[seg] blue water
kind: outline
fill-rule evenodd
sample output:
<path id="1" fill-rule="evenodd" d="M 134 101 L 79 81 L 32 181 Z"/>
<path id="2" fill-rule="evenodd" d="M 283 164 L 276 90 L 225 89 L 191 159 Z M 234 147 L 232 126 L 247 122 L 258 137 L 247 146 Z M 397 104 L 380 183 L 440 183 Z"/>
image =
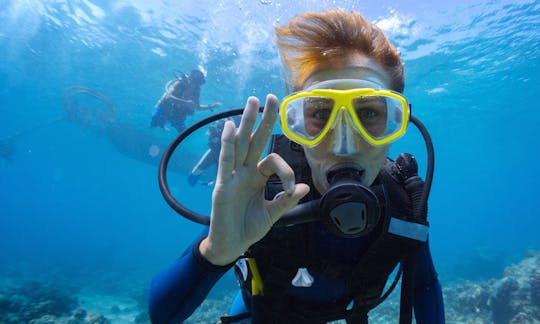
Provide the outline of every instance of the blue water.
<path id="1" fill-rule="evenodd" d="M 157 165 L 148 154 L 128 154 L 150 140 L 165 146 L 174 136 L 174 132 L 148 128 L 154 105 L 174 73 L 200 67 L 207 71 L 207 81 L 202 90 L 201 103 L 223 102 L 219 111 L 241 107 L 250 94 L 263 98 L 270 91 L 281 97 L 285 94 L 276 51 L 272 43 L 272 24 L 281 24 L 298 12 L 339 7 L 358 10 L 385 30 L 400 50 L 406 66 L 406 95 L 413 106 L 413 112 L 430 130 L 436 149 L 435 177 L 430 200 L 431 243 L 433 255 L 442 279 L 450 280 L 458 276 L 482 276 L 487 270 L 481 267 L 483 256 L 494 256 L 509 264 L 523 257 L 529 249 L 540 249 L 538 194 L 540 149 L 536 139 L 540 122 L 540 1 L 456 1 L 423 5 L 412 1 L 378 1 L 374 3 L 351 1 L 305 1 L 301 3 L 282 1 L 104 1 L 2 0 L 0 8 L 0 139 L 4 139 L 4 153 L 0 155 L 0 273 L 30 278 L 56 276 L 91 282 L 130 281 L 145 289 L 153 273 L 175 259 L 202 228 L 178 216 L 163 200 L 157 185 Z M 85 127 L 64 118 L 64 89 L 75 85 L 86 86 L 106 94 L 115 105 L 116 124 L 136 130 L 123 136 L 123 150 L 95 127 Z M 186 162 L 171 179 L 175 195 L 206 214 L 212 188 L 199 183 L 194 189 L 185 182 L 186 173 L 206 147 L 204 134 L 200 132 L 185 154 Z M 418 132 L 412 126 L 406 137 L 392 147 L 392 157 L 403 151 L 415 153 L 425 171 L 425 150 Z M 209 115 L 201 112 L 188 120 L 189 124 Z M 478 264 L 464 271 L 464 264 Z"/>

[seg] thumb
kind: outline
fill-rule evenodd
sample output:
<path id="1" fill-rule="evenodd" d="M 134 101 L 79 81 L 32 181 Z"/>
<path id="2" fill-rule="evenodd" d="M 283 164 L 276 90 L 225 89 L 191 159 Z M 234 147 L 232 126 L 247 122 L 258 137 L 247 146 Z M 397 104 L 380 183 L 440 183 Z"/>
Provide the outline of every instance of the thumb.
<path id="1" fill-rule="evenodd" d="M 298 184 L 295 184 L 294 191 L 291 193 L 282 192 L 277 199 L 267 202 L 267 209 L 270 217 L 273 224 L 278 221 L 281 216 L 286 212 L 291 209 L 298 204 L 298 201 L 304 197 L 308 193 L 310 189 L 308 185 L 302 183 Z"/>

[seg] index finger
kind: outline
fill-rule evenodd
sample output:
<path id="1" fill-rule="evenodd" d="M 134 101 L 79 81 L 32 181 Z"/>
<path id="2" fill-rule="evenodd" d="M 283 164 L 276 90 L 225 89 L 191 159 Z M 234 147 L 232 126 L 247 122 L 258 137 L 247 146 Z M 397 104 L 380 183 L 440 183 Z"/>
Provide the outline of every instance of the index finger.
<path id="1" fill-rule="evenodd" d="M 242 164 L 246 163 L 246 158 L 248 154 L 253 130 L 253 128 L 257 120 L 259 108 L 259 100 L 255 97 L 250 97 L 247 102 L 242 117 L 237 133 L 235 137 L 236 144 L 236 155 L 237 163 Z"/>
<path id="2" fill-rule="evenodd" d="M 266 145 L 274 127 L 278 111 L 278 100 L 276 96 L 272 94 L 268 94 L 266 100 L 261 121 L 257 128 L 253 134 L 251 140 L 248 153 L 246 159 L 246 164 L 257 164 L 266 147 Z"/>
<path id="3" fill-rule="evenodd" d="M 235 124 L 231 121 L 226 121 L 222 132 L 221 139 L 221 148 L 219 158 L 218 168 L 217 173 L 217 182 L 226 182 L 231 176 L 234 169 L 235 163 L 235 144 L 234 140 L 235 130 Z"/>

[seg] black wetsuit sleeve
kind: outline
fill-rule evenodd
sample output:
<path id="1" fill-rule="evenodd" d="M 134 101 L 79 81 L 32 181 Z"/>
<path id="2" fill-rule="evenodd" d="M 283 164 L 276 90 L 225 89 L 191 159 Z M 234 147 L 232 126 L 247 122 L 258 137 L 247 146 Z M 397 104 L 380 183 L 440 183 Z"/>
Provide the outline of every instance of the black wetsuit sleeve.
<path id="1" fill-rule="evenodd" d="M 156 274 L 152 281 L 149 294 L 149 311 L 151 322 L 155 324 L 164 323 L 178 323 L 183 321 L 188 318 L 203 301 L 217 281 L 232 267 L 232 264 L 224 266 L 217 266 L 210 263 L 200 255 L 198 247 L 203 238 L 207 236 L 208 230 L 206 229 L 194 243 L 189 246 L 175 263 Z"/>
<path id="2" fill-rule="evenodd" d="M 418 257 L 418 263 L 415 276 L 414 312 L 416 321 L 419 324 L 441 324 L 445 323 L 444 310 L 444 306 L 441 286 L 436 273 L 428 244 L 425 244 L 420 250 Z"/>

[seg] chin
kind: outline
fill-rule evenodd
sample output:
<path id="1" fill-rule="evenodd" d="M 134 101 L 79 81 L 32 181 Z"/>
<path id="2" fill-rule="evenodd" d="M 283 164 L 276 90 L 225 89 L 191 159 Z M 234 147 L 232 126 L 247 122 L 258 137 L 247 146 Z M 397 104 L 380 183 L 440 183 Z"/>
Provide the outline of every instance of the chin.
<path id="1" fill-rule="evenodd" d="M 312 171 L 312 176 L 313 182 L 317 190 L 321 193 L 325 192 L 330 187 L 326 177 L 328 171 L 340 164 L 352 164 L 356 168 L 360 170 L 364 170 L 364 176 L 361 184 L 365 186 L 370 186 L 373 182 L 384 164 L 389 147 L 385 147 L 377 150 L 364 150 L 361 152 L 347 156 L 337 156 L 326 153 L 326 151 L 319 148 L 315 149 L 305 149 L 306 157 Z"/>

